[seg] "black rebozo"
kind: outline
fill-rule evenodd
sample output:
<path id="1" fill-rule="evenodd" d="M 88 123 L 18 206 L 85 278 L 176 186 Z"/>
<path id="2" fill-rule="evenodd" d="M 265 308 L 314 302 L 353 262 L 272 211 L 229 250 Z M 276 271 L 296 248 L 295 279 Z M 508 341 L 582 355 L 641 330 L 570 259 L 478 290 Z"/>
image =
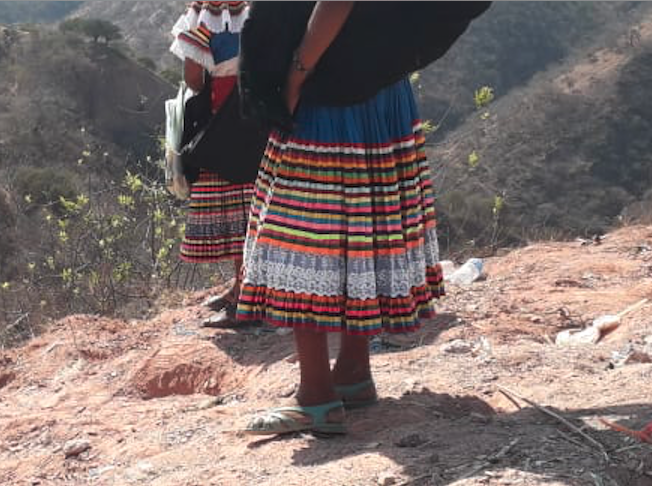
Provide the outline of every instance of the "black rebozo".
<path id="1" fill-rule="evenodd" d="M 357 2 L 341 31 L 323 55 L 302 90 L 302 100 L 327 106 L 350 105 L 363 101 L 412 72 L 423 68 L 445 54 L 468 27 L 470 22 L 488 9 L 492 2 L 389 1 Z M 282 94 L 293 52 L 301 41 L 315 2 L 262 2 L 254 2 L 241 34 L 241 41 L 239 82 L 245 115 L 257 118 L 271 125 L 290 130 L 292 125 L 292 119 L 285 105 Z"/>

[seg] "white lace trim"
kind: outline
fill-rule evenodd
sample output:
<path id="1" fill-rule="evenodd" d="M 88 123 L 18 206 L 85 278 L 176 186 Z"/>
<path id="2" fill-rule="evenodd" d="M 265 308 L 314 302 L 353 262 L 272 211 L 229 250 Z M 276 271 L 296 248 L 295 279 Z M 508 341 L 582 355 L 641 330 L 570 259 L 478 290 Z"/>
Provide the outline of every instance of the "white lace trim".
<path id="1" fill-rule="evenodd" d="M 216 15 L 207 8 L 203 8 L 197 13 L 194 8 L 190 7 L 186 13 L 182 14 L 173 26 L 171 33 L 174 38 L 177 38 L 179 34 L 196 28 L 203 24 L 213 33 L 219 33 L 227 31 L 234 33 L 239 33 L 248 17 L 250 7 L 246 7 L 240 15 L 233 15 L 226 9 L 222 11 L 221 15 Z"/>
<path id="2" fill-rule="evenodd" d="M 172 44 L 170 48 L 170 52 L 183 61 L 187 58 L 192 60 L 199 64 L 211 72 L 215 67 L 214 59 L 211 53 L 177 38 Z"/>
<path id="3" fill-rule="evenodd" d="M 193 8 L 189 8 L 186 13 L 182 14 L 175 23 L 172 29 L 171 34 L 175 39 L 183 32 L 187 32 L 198 27 L 198 15 Z"/>
<path id="4" fill-rule="evenodd" d="M 247 6 L 240 15 L 233 15 L 226 9 L 222 11 L 221 16 L 214 15 L 210 10 L 204 9 L 200 12 L 198 20 L 200 25 L 203 24 L 213 33 L 219 33 L 227 31 L 234 33 L 239 33 L 248 17 L 249 9 Z"/>
<path id="5" fill-rule="evenodd" d="M 385 146 L 376 148 L 366 147 L 356 147 L 351 145 L 339 144 L 329 146 L 303 143 L 299 143 L 290 139 L 285 143 L 281 143 L 277 140 L 270 138 L 270 143 L 282 149 L 291 149 L 318 153 L 339 154 L 346 154 L 363 155 L 370 154 L 379 155 L 390 154 L 394 152 L 398 149 L 402 149 L 416 146 L 416 142 L 413 138 L 402 142 L 393 142 Z"/>
<path id="6" fill-rule="evenodd" d="M 436 229 L 426 231 L 424 246 L 398 256 L 383 256 L 373 259 L 351 259 L 347 261 L 343 258 L 313 255 L 276 248 L 265 245 L 258 246 L 251 238 L 247 239 L 244 250 L 245 266 L 245 283 L 255 286 L 263 286 L 277 290 L 311 294 L 321 296 L 334 296 L 345 295 L 350 298 L 359 299 L 372 299 L 382 295 L 393 298 L 410 296 L 412 288 L 422 286 L 426 283 L 426 269 L 438 263 L 439 254 Z"/>

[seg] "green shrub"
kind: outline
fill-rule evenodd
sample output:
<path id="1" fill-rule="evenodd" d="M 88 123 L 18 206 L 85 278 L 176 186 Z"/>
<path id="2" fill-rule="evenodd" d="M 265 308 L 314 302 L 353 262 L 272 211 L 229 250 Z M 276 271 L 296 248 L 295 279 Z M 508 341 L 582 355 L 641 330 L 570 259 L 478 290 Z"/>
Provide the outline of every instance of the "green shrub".
<path id="1" fill-rule="evenodd" d="M 59 28 L 62 32 L 80 34 L 90 38 L 96 43 L 103 38 L 107 45 L 112 41 L 121 39 L 122 35 L 119 27 L 111 22 L 105 20 L 92 18 L 88 19 L 78 18 L 73 18 L 60 23 Z"/>
<path id="2" fill-rule="evenodd" d="M 15 179 L 15 186 L 16 192 L 26 204 L 31 207 L 42 206 L 49 206 L 58 214 L 62 211 L 61 202 L 61 198 L 70 199 L 75 199 L 77 195 L 76 183 L 77 175 L 70 171 L 65 169 L 48 167 L 44 168 L 26 167 L 18 169 Z"/>

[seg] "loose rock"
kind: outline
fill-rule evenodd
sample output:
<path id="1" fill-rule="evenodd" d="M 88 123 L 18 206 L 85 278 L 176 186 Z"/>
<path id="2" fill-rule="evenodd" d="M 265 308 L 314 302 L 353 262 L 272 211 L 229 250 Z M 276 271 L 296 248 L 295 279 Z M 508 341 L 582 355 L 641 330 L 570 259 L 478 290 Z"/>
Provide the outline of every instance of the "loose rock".
<path id="1" fill-rule="evenodd" d="M 460 339 L 456 339 L 445 344 L 441 347 L 441 351 L 445 353 L 452 354 L 466 354 L 472 352 L 473 348 L 472 344 L 466 341 Z"/>
<path id="2" fill-rule="evenodd" d="M 397 480 L 396 476 L 394 474 L 390 473 L 383 473 L 381 474 L 380 474 L 377 481 L 379 486 L 391 486 L 395 484 L 396 484 Z"/>
<path id="3" fill-rule="evenodd" d="M 409 434 L 402 437 L 395 442 L 396 447 L 409 448 L 417 447 L 423 444 L 428 441 L 424 437 L 417 433 L 412 433 L 414 434 Z"/>
<path id="4" fill-rule="evenodd" d="M 78 439 L 69 441 L 64 445 L 63 450 L 64 454 L 66 458 L 75 457 L 90 449 L 91 445 L 89 441 L 81 439 Z"/>

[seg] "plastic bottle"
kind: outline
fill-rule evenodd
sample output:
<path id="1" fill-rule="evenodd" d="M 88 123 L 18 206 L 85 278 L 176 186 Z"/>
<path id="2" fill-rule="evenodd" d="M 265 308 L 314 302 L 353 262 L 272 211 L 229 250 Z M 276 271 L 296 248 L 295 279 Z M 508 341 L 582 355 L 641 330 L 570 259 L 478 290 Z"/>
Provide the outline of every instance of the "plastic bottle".
<path id="1" fill-rule="evenodd" d="M 481 277 L 483 268 L 483 261 L 478 258 L 471 258 L 455 271 L 448 279 L 449 282 L 455 285 L 469 285 Z"/>
<path id="2" fill-rule="evenodd" d="M 455 269 L 455 265 L 453 261 L 449 260 L 443 260 L 438 263 L 441 265 L 443 273 L 444 279 L 447 279 L 454 273 Z"/>

